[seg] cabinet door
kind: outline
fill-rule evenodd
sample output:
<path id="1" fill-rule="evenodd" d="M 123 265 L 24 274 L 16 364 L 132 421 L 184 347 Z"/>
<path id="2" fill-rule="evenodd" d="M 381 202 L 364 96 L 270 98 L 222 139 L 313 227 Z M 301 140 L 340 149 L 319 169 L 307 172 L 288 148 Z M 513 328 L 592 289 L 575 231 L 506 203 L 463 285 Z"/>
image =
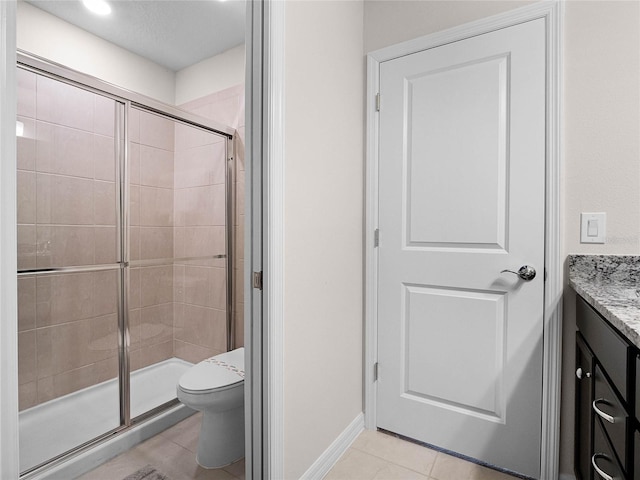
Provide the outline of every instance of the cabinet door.
<path id="1" fill-rule="evenodd" d="M 627 442 L 627 429 L 628 417 L 626 412 L 601 370 L 599 364 L 595 368 L 593 377 L 594 389 L 594 399 L 592 408 L 596 416 L 602 420 L 602 425 L 609 439 L 615 453 L 621 465 L 627 468 L 627 454 L 626 450 Z"/>
<path id="2" fill-rule="evenodd" d="M 633 476 L 634 480 L 640 480 L 640 431 L 636 429 L 634 433 L 633 460 L 633 470 L 634 474 Z M 636 399 L 635 406 L 636 426 L 640 421 L 640 355 L 636 355 L 636 368 L 635 385 Z"/>
<path id="3" fill-rule="evenodd" d="M 631 397 L 631 388 L 627 378 L 628 374 L 627 366 L 630 347 L 618 331 L 613 328 L 597 311 L 579 296 L 576 305 L 576 320 L 579 331 L 602 367 L 611 380 L 612 384 L 618 391 L 620 397 L 626 399 Z"/>
<path id="4" fill-rule="evenodd" d="M 594 421 L 594 452 L 592 456 L 593 474 L 594 480 L 625 480 L 626 478 L 623 474 L 620 466 L 607 440 L 600 420 Z"/>
<path id="5" fill-rule="evenodd" d="M 592 412 L 591 405 L 593 394 L 593 357 L 590 351 L 584 342 L 580 333 L 576 334 L 576 409 L 575 430 L 576 434 L 575 443 L 575 471 L 577 480 L 592 480 L 591 456 L 592 434 Z"/>

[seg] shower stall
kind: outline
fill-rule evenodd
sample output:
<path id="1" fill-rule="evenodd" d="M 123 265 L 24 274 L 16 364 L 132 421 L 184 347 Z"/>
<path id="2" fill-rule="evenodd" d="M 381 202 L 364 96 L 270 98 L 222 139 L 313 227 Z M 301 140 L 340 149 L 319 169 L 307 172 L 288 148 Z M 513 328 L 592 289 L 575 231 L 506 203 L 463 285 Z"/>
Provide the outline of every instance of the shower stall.
<path id="1" fill-rule="evenodd" d="M 31 56 L 18 55 L 17 187 L 18 203 L 19 400 L 20 468 L 23 477 L 39 472 L 126 431 L 177 405 L 176 384 L 179 377 L 192 363 L 233 348 L 234 333 L 232 259 L 234 208 L 233 129 Z"/>

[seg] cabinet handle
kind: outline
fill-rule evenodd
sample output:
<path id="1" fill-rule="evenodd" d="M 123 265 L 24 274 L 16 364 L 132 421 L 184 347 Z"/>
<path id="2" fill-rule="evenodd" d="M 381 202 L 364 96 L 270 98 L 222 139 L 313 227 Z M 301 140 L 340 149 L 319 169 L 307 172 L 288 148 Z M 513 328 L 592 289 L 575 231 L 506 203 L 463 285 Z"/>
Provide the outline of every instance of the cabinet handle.
<path id="1" fill-rule="evenodd" d="M 596 414 L 606 421 L 613 424 L 615 423 L 615 417 L 612 416 L 607 414 L 598 408 L 597 405 L 599 402 L 604 403 L 608 405 L 611 405 L 604 398 L 600 398 L 593 401 L 592 406 Z"/>
<path id="2" fill-rule="evenodd" d="M 578 379 L 582 379 L 584 374 L 584 377 L 589 378 L 591 377 L 591 373 L 589 372 L 583 372 L 582 368 L 580 366 L 576 371 L 576 376 Z"/>
<path id="3" fill-rule="evenodd" d="M 594 469 L 602 479 L 607 480 L 614 480 L 614 477 L 608 474 L 598 467 L 596 460 L 598 458 L 606 458 L 607 460 L 611 460 L 605 454 L 601 453 L 595 453 L 592 457 L 591 462 Z"/>

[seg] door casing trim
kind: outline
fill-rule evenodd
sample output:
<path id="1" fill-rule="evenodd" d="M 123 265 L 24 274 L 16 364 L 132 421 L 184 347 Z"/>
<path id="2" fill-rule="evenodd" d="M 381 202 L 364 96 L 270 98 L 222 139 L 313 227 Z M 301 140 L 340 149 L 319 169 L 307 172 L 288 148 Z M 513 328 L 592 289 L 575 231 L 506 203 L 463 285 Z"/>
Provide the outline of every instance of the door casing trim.
<path id="1" fill-rule="evenodd" d="M 365 359 L 364 378 L 365 428 L 374 430 L 377 426 L 376 385 L 373 369 L 377 361 L 378 328 L 377 305 L 378 266 L 374 235 L 378 225 L 378 162 L 379 118 L 376 109 L 376 95 L 379 91 L 380 63 L 403 56 L 533 20 L 543 18 L 546 24 L 546 66 L 547 70 L 546 117 L 545 266 L 543 349 L 542 415 L 541 423 L 540 478 L 546 480 L 558 479 L 560 438 L 559 434 L 562 355 L 562 308 L 563 274 L 561 255 L 561 217 L 560 178 L 562 159 L 562 56 L 564 3 L 556 0 L 548 0 L 524 7 L 374 51 L 367 55 L 365 196 Z"/>
<path id="2" fill-rule="evenodd" d="M 264 193 L 263 235 L 264 241 L 264 253 L 263 257 L 265 277 L 263 323 L 265 331 L 263 335 L 263 360 L 267 368 L 263 368 L 264 399 L 263 424 L 266 430 L 264 438 L 267 445 L 265 451 L 265 478 L 277 479 L 284 478 L 284 382 L 284 294 L 285 274 L 284 270 L 285 246 L 284 224 L 285 204 L 285 32 L 286 10 L 285 1 L 269 0 L 264 2 L 266 11 L 265 26 L 266 33 L 265 40 L 264 60 L 266 64 L 264 83 L 264 90 L 266 98 L 264 109 L 264 149 L 267 157 L 262 160 Z"/>
<path id="3" fill-rule="evenodd" d="M 17 287 L 17 277 L 15 273 L 17 269 L 16 174 L 16 100 L 17 96 L 16 77 L 16 0 L 0 2 L 0 106 L 0 165 L 0 316 L 1 320 L 0 325 L 0 478 L 18 478 L 19 470 L 18 443 L 18 368 Z"/>

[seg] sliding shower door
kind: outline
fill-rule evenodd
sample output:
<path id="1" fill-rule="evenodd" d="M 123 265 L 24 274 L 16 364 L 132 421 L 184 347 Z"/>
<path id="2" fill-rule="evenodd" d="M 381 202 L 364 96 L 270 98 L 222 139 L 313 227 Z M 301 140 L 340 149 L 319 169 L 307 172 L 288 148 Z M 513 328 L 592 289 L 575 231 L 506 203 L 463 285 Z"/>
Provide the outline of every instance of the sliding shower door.
<path id="1" fill-rule="evenodd" d="M 130 364 L 131 418 L 137 417 L 176 398 L 176 384 L 181 374 L 192 364 L 227 350 L 227 331 L 230 312 L 229 304 L 227 257 L 227 137 L 144 108 L 132 107 L 129 112 L 128 219 L 128 303 L 130 340 L 129 359 Z"/>
<path id="2" fill-rule="evenodd" d="M 207 126 L 208 121 L 114 87 L 35 60 L 18 68 L 17 162 L 19 339 L 19 396 L 20 470 L 24 474 L 130 427 L 178 403 L 175 390 L 180 376 L 194 363 L 228 350 L 232 344 L 231 258 L 234 181 L 230 151 L 232 129 Z M 84 84 L 61 78 L 66 74 Z M 155 105 L 136 103 L 132 98 Z M 51 68 L 53 73 L 38 69 Z"/>
<path id="3" fill-rule="evenodd" d="M 18 69 L 17 176 L 19 335 L 19 398 L 20 470 L 25 472 L 120 426 L 119 389 L 119 336 L 121 293 L 120 198 L 119 170 L 124 104 L 113 99 L 25 69 Z"/>

